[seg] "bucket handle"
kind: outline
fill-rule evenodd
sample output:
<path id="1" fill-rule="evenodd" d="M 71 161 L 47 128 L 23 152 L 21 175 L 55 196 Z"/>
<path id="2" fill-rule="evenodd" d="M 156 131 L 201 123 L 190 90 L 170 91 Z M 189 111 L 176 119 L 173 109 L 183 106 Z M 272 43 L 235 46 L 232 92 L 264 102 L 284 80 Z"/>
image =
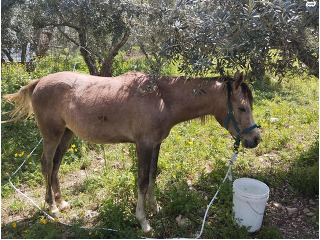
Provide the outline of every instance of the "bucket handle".
<path id="1" fill-rule="evenodd" d="M 260 215 L 264 215 L 264 212 L 262 213 L 257 212 L 250 204 L 248 200 L 247 202 L 248 204 L 254 212 Z"/>

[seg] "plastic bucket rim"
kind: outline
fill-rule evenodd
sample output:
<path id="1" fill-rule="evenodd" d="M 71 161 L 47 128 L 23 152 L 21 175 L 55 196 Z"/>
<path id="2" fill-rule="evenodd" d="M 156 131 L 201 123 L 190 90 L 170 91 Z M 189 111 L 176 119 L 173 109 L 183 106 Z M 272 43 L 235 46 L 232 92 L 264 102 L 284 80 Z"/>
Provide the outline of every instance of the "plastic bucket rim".
<path id="1" fill-rule="evenodd" d="M 248 198 L 254 200 L 268 200 L 269 198 L 270 189 L 269 188 L 266 184 L 256 179 L 250 178 L 238 178 L 240 179 L 236 179 L 233 184 L 233 190 L 236 195 L 240 195 L 241 197 Z M 259 184 L 259 186 L 262 186 L 263 190 L 265 190 L 263 194 L 252 194 L 245 192 L 244 192 L 237 188 L 238 187 L 237 184 L 238 183 L 244 182 L 245 181 L 249 182 L 247 181 L 253 182 Z"/>

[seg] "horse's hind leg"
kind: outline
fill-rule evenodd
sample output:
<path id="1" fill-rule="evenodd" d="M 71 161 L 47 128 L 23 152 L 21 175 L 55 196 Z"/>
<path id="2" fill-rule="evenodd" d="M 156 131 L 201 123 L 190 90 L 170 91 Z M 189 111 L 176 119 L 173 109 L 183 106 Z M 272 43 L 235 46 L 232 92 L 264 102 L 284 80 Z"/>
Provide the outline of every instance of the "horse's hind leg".
<path id="1" fill-rule="evenodd" d="M 46 194 L 45 199 L 49 206 L 49 212 L 56 216 L 60 215 L 59 214 L 59 211 L 56 205 L 54 194 L 52 187 L 52 182 L 51 180 L 52 176 L 53 164 L 53 160 L 57 147 L 59 143 L 60 139 L 55 139 L 55 141 L 51 139 L 45 139 L 44 137 L 43 144 L 43 152 L 41 160 L 42 168 L 42 173 L 45 179 L 46 185 Z"/>
<path id="2" fill-rule="evenodd" d="M 53 161 L 53 169 L 51 178 L 52 186 L 52 191 L 53 189 L 56 204 L 58 204 L 60 210 L 65 210 L 70 208 L 70 206 L 67 202 L 63 200 L 60 188 L 60 184 L 59 180 L 58 173 L 61 163 L 63 156 L 67 150 L 71 141 L 71 140 L 74 135 L 72 131 L 67 128 L 66 129 L 58 147 L 57 147 Z"/>
<path id="3" fill-rule="evenodd" d="M 46 194 L 45 199 L 49 207 L 49 212 L 56 216 L 59 216 L 59 211 L 56 204 L 55 200 L 54 193 L 52 186 L 52 175 L 54 163 L 53 159 L 56 153 L 57 148 L 64 134 L 66 128 L 64 121 L 59 121 L 55 118 L 51 116 L 51 118 L 47 117 L 42 113 L 41 117 L 37 117 L 38 125 L 43 139 L 43 151 L 41 161 L 42 169 L 42 173 L 44 177 L 46 186 Z"/>

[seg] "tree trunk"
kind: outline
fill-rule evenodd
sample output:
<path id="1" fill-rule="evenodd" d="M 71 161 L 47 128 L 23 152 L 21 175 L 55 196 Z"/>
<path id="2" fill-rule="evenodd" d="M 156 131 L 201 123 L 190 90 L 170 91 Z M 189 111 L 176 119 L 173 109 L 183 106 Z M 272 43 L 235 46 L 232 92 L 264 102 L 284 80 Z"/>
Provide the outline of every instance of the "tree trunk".
<path id="1" fill-rule="evenodd" d="M 107 57 L 103 63 L 100 70 L 100 76 L 106 77 L 110 77 L 114 74 L 113 73 L 112 67 L 115 56 L 116 56 L 121 48 L 127 41 L 129 37 L 130 33 L 130 31 L 129 30 L 125 30 L 124 34 L 121 41 L 112 48 L 111 49 Z"/>
<path id="2" fill-rule="evenodd" d="M 36 35 L 37 38 L 36 43 L 36 55 L 40 57 L 44 57 L 49 49 L 49 46 L 53 36 L 53 29 L 50 27 L 48 26 L 37 30 Z"/>
<path id="3" fill-rule="evenodd" d="M 26 58 L 27 48 L 27 44 L 22 44 L 21 49 L 21 63 L 24 64 L 26 63 Z"/>
<path id="4" fill-rule="evenodd" d="M 252 70 L 251 82 L 252 81 L 257 80 L 263 78 L 261 77 L 265 76 L 265 59 L 250 58 L 250 66 Z"/>
<path id="5" fill-rule="evenodd" d="M 94 57 L 88 49 L 86 49 L 87 43 L 85 30 L 83 29 L 79 29 L 78 32 L 79 36 L 80 46 L 79 45 L 81 55 L 82 55 L 91 75 L 95 75 L 98 76 L 99 74 L 98 70 Z"/>
<path id="6" fill-rule="evenodd" d="M 2 51 L 6 56 L 10 62 L 13 62 L 14 61 L 12 57 L 11 56 L 10 52 L 8 50 L 4 49 L 2 49 Z"/>

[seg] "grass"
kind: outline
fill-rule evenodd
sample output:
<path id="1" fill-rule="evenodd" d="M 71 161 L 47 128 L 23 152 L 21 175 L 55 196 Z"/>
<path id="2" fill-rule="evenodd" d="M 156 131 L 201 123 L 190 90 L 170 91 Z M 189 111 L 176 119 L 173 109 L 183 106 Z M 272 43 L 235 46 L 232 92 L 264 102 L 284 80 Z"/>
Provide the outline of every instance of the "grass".
<path id="1" fill-rule="evenodd" d="M 144 235 L 134 217 L 137 195 L 137 169 L 135 148 L 134 144 L 99 145 L 91 144 L 75 138 L 64 158 L 60 173 L 63 194 L 72 207 L 70 211 L 63 214 L 59 220 L 74 224 L 72 228 L 63 226 L 58 223 L 47 220 L 44 225 L 45 217 L 23 199 L 17 196 L 8 183 L 8 178 L 27 156 L 40 139 L 40 135 L 32 118 L 25 122 L 21 121 L 14 123 L 2 124 L 2 134 L 1 189 L 3 213 L 2 220 L 2 236 L 6 238 L 139 238 Z M 318 186 L 318 80 L 308 75 L 295 76 L 289 73 L 281 82 L 275 81 L 270 76 L 253 84 L 254 104 L 254 120 L 261 125 L 262 140 L 258 148 L 251 150 L 240 149 L 239 156 L 233 167 L 234 178 L 245 177 L 255 178 L 267 183 L 271 190 L 270 201 L 273 197 L 274 189 L 284 184 L 296 194 L 315 196 L 319 193 Z M 174 127 L 168 137 L 163 143 L 160 150 L 156 195 L 162 210 L 159 214 L 148 214 L 153 230 L 153 236 L 158 238 L 193 237 L 199 232 L 206 206 L 219 186 L 228 168 L 228 161 L 232 153 L 233 138 L 214 119 L 210 119 L 204 126 L 197 120 L 182 123 Z M 233 219 L 232 206 L 232 183 L 227 181 L 222 187 L 217 200 L 210 209 L 203 236 L 205 238 L 280 238 L 284 237 L 278 227 L 271 224 L 263 225 L 261 231 L 254 235 L 248 234 L 245 228 L 238 227 Z M 74 64 L 48 64 L 53 60 L 39 61 L 34 73 L 28 74 L 22 65 L 7 65 L 2 67 L 2 94 L 16 91 L 31 79 L 45 75 L 50 71 L 73 70 Z M 43 205 L 44 197 L 43 180 L 40 169 L 41 145 L 28 160 L 27 163 L 13 179 L 14 184 L 23 189 L 39 203 Z M 145 66 L 141 58 L 138 63 L 131 60 L 127 63 L 120 59 L 117 63 L 119 67 L 118 74 L 130 70 L 143 70 Z M 93 219 L 86 215 L 88 210 L 96 211 L 99 215 Z M 7 111 L 12 107 L 2 101 L 2 110 Z M 84 230 L 78 226 L 98 227 L 93 230 Z M 120 230 L 114 233 L 99 228 L 112 228 Z M 167 75 L 173 74 L 176 70 L 170 65 Z M 82 63 L 78 63 L 78 71 L 84 71 Z M 318 225 L 318 220 L 312 219 L 309 224 Z M 177 219 L 184 219 L 185 223 L 179 226 Z"/>

